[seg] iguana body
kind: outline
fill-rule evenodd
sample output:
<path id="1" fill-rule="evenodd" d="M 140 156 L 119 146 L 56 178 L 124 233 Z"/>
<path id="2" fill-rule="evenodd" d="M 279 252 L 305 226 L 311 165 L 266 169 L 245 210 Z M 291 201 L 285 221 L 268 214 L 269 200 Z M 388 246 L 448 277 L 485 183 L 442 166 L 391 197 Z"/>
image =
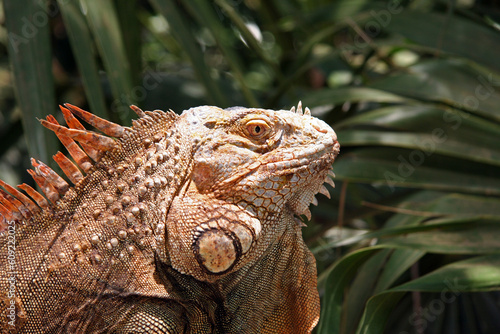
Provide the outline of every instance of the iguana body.
<path id="1" fill-rule="evenodd" d="M 335 134 L 329 126 L 302 110 L 280 111 L 240 108 L 221 109 L 207 106 L 189 109 L 179 116 L 171 112 L 144 112 L 134 107 L 140 118 L 127 128 L 105 121 L 75 107 L 62 108 L 68 127 L 61 127 L 51 115 L 42 124 L 54 131 L 67 148 L 79 168 L 59 152 L 54 158 L 75 186 L 70 185 L 46 166 L 33 160 L 34 169 L 30 172 L 41 187 L 47 200 L 26 185 L 20 186 L 30 197 L 1 182 L 5 190 L 0 195 L 0 221 L 3 231 L 0 237 L 0 311 L 2 332 L 34 333 L 310 333 L 320 318 L 315 259 L 303 242 L 298 215 L 309 215 L 308 207 L 317 192 L 328 194 L 322 182 L 331 182 L 328 174 L 339 149 Z M 109 136 L 100 135 L 86 130 L 71 114 L 75 114 Z"/>

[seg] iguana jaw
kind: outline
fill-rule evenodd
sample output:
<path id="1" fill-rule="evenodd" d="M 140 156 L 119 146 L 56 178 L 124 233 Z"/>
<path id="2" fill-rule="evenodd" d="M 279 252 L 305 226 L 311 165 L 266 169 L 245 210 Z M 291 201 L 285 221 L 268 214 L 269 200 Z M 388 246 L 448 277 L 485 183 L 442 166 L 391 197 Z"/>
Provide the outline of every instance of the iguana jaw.
<path id="1" fill-rule="evenodd" d="M 318 203 L 315 195 L 321 193 L 329 198 L 330 194 L 324 184 L 324 182 L 335 188 L 332 178 L 334 175 L 331 166 L 339 151 L 339 145 L 336 141 L 335 144 L 317 153 L 321 156 L 317 159 L 312 159 L 309 157 L 308 163 L 296 168 L 290 182 L 292 185 L 292 189 L 296 189 L 295 193 L 288 199 L 287 205 L 296 216 L 305 215 L 309 221 L 311 218 L 311 213 L 309 209 L 310 204 L 317 205 Z"/>

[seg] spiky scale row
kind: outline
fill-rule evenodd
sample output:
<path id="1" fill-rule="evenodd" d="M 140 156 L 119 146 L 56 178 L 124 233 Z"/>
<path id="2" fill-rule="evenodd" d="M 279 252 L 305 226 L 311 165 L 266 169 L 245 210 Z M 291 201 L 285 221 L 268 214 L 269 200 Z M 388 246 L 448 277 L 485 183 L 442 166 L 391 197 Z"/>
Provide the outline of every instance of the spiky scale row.
<path id="1" fill-rule="evenodd" d="M 84 126 L 74 117 L 70 110 L 61 106 L 60 107 L 60 108 L 63 114 L 65 120 L 68 126 L 73 129 L 86 131 L 84 130 L 86 130 Z M 90 158 L 95 161 L 98 160 L 99 156 L 99 151 L 90 145 L 86 144 L 87 143 L 80 142 L 80 144 L 85 152 L 86 153 L 87 153 Z"/>
<path id="2" fill-rule="evenodd" d="M 68 125 L 68 128 L 61 126 L 55 118 L 50 115 L 44 120 L 39 120 L 43 125 L 54 132 L 66 148 L 76 164 L 59 151 L 53 158 L 73 184 L 80 182 L 84 177 L 80 169 L 88 173 L 93 166 L 93 160 L 97 161 L 106 152 L 115 148 L 118 144 L 114 139 L 87 130 L 73 115 L 73 113 L 109 136 L 120 138 L 124 135 L 127 129 L 117 124 L 110 122 L 72 105 L 66 104 L 61 110 Z M 13 187 L 0 180 L 0 185 L 6 190 L 0 189 L 0 233 L 4 231 L 9 221 L 27 219 L 45 210 L 49 212 L 54 204 L 67 192 L 70 186 L 67 182 L 47 165 L 39 161 L 31 160 L 34 169 L 27 170 L 46 196 L 43 196 L 27 184 L 18 185 L 18 188 L 26 192 L 27 196 Z M 138 108 L 132 108 L 141 117 L 146 114 Z M 78 147 L 77 140 L 83 148 Z"/>
<path id="3" fill-rule="evenodd" d="M 24 183 L 20 185 L 18 185 L 18 189 L 19 188 L 27 193 L 37 204 L 41 209 L 46 210 L 50 209 L 50 206 L 47 200 L 40 194 L 34 189 L 30 186 Z"/>
<path id="4" fill-rule="evenodd" d="M 138 116 L 138 117 L 142 118 L 146 116 L 146 115 L 142 109 L 134 105 L 131 105 L 130 107 Z"/>
<path id="5" fill-rule="evenodd" d="M 66 193 L 70 186 L 67 182 L 49 167 L 42 162 L 36 162 L 36 160 L 32 158 L 31 161 L 34 168 L 37 174 L 42 177 L 46 180 L 56 189 L 58 193 L 62 195 Z"/>
<path id="6" fill-rule="evenodd" d="M 20 200 L 24 205 L 27 210 L 32 213 L 37 213 L 41 210 L 40 209 L 33 201 L 21 192 L 20 191 L 1 180 L 0 181 L 0 185 L 16 198 Z"/>
<path id="7" fill-rule="evenodd" d="M 297 107 L 297 109 L 294 105 L 290 110 L 290 111 L 298 114 L 301 115 L 311 116 L 311 112 L 309 108 L 307 107 L 306 106 L 303 112 L 302 106 L 302 102 L 300 101 L 299 100 Z"/>
<path id="8" fill-rule="evenodd" d="M 52 204 L 56 204 L 56 202 L 60 199 L 60 195 L 59 194 L 52 184 L 46 180 L 46 179 L 39 175 L 33 170 L 28 170 L 28 172 L 32 177 L 41 189 L 47 198 Z"/>
<path id="9" fill-rule="evenodd" d="M 73 139 L 62 134 L 56 132 L 55 134 L 68 151 L 71 156 L 75 161 L 80 168 L 85 172 L 87 172 L 91 169 L 93 165 L 91 159 L 85 153 L 77 144 Z M 58 126 L 59 124 L 57 121 L 52 115 L 47 116 L 47 121 Z"/>
<path id="10" fill-rule="evenodd" d="M 72 113 L 75 114 L 85 121 L 109 136 L 119 138 L 123 136 L 125 132 L 125 128 L 115 123 L 111 122 L 99 117 L 92 114 L 92 113 L 88 112 L 70 104 L 66 103 L 64 106 L 71 110 Z"/>
<path id="11" fill-rule="evenodd" d="M 12 217 L 15 219 L 22 219 L 22 216 L 21 211 L 25 211 L 19 207 L 23 205 L 18 200 L 14 198 L 4 191 L 0 189 L 0 199 L 6 208 L 12 213 Z"/>
<path id="12" fill-rule="evenodd" d="M 106 151 L 114 149 L 117 146 L 114 140 L 108 137 L 95 133 L 85 130 L 79 130 L 68 128 L 58 125 L 56 125 L 48 121 L 44 120 L 40 120 L 41 124 L 47 128 L 53 131 L 57 134 L 60 134 L 64 136 L 69 137 L 75 140 L 92 146 L 102 151 Z"/>
<path id="13" fill-rule="evenodd" d="M 70 159 L 66 157 L 63 153 L 59 152 L 53 156 L 54 161 L 58 164 L 61 169 L 70 180 L 73 184 L 76 184 L 82 180 L 84 176 L 81 172 Z"/>

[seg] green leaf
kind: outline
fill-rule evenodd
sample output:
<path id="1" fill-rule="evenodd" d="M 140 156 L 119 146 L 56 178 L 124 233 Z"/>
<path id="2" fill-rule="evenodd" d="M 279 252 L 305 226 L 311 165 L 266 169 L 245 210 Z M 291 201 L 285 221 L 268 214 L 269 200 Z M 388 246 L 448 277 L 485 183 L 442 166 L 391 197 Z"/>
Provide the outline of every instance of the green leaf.
<path id="1" fill-rule="evenodd" d="M 471 66 L 467 61 L 454 59 L 433 59 L 426 61 L 420 62 L 410 67 L 404 72 L 399 72 L 375 82 L 370 86 L 374 88 L 417 99 L 423 99 L 429 101 L 440 101 L 451 105 L 460 109 L 464 109 L 481 116 L 500 121 L 500 115 L 496 112 L 500 99 L 499 87 L 500 83 L 500 77 L 493 72 Z"/>
<path id="2" fill-rule="evenodd" d="M 38 158 L 51 165 L 55 165 L 49 157 L 57 149 L 57 141 L 52 132 L 45 129 L 39 124 L 37 118 L 43 119 L 47 115 L 53 113 L 56 109 L 54 86 L 52 74 L 52 60 L 49 31 L 49 21 L 48 10 L 43 3 L 33 0 L 24 1 L 4 0 L 5 22 L 8 34 L 8 50 L 14 76 L 17 100 L 23 114 L 23 125 L 29 151 L 31 156 Z"/>
<path id="3" fill-rule="evenodd" d="M 117 113 L 123 123 L 130 123 L 131 113 L 129 105 L 136 103 L 132 83 L 132 78 L 129 61 L 126 55 L 126 51 L 123 40 L 124 37 L 120 28 L 116 10 L 112 1 L 86 0 L 79 0 L 87 18 L 89 26 L 95 39 L 100 54 L 102 58 L 108 79 L 114 96 L 114 100 L 111 106 L 112 110 Z"/>
<path id="4" fill-rule="evenodd" d="M 470 59 L 496 70 L 500 72 L 500 67 L 498 61 L 498 53 L 496 48 L 490 46 L 498 44 L 500 33 L 489 27 L 485 24 L 480 24 L 462 16 L 456 15 L 449 15 L 433 12 L 421 12 L 408 10 L 396 15 L 392 15 L 387 29 L 390 31 L 404 36 L 413 42 L 432 48 L 438 52 L 443 51 L 447 53 Z"/>
<path id="5" fill-rule="evenodd" d="M 231 31 L 227 29 L 222 25 L 221 21 L 217 16 L 211 3 L 203 0 L 188 0 L 183 2 L 198 22 L 210 30 L 219 47 L 224 55 L 226 60 L 232 71 L 232 74 L 237 82 L 249 106 L 257 107 L 259 104 L 254 94 L 248 86 L 244 78 L 244 68 L 240 58 L 234 50 L 233 41 L 234 37 Z"/>
<path id="6" fill-rule="evenodd" d="M 141 39 L 142 31 L 139 20 L 137 15 L 140 5 L 136 0 L 114 0 L 114 8 L 116 9 L 120 30 L 123 37 L 125 56 L 127 57 L 130 68 L 131 81 L 133 86 L 140 84 L 142 63 L 141 55 L 142 49 L 142 41 Z M 142 102 L 142 100 L 136 99 L 136 102 Z"/>
<path id="7" fill-rule="evenodd" d="M 356 328 L 363 311 L 366 302 L 373 294 L 373 290 L 384 264 L 390 257 L 392 250 L 390 249 L 383 249 L 371 257 L 361 265 L 359 267 L 358 272 L 349 287 L 342 310 L 343 316 L 342 315 L 341 333 L 352 333 L 355 328 Z"/>
<path id="8" fill-rule="evenodd" d="M 371 131 L 347 130 L 338 132 L 338 137 L 343 146 L 388 146 L 419 150 L 425 152 L 426 155 L 435 154 L 439 154 L 492 165 L 496 166 L 500 166 L 500 149 L 494 150 L 490 148 L 486 148 L 482 145 L 475 145 L 470 142 L 466 142 L 459 140 L 449 139 L 444 130 L 439 128 L 431 134 L 390 132 L 388 131 Z"/>
<path id="9" fill-rule="evenodd" d="M 487 165 L 464 163 L 458 159 L 448 160 L 441 156 L 434 155 L 426 156 L 423 152 L 416 150 L 402 150 L 377 148 L 377 150 L 367 149 L 358 149 L 354 152 L 344 153 L 339 160 L 335 162 L 334 169 L 338 179 L 354 182 L 367 183 L 375 182 L 380 185 L 388 186 L 392 190 L 396 187 L 410 187 L 428 189 L 466 192 L 489 195 L 500 195 L 500 182 L 495 172 L 496 167 L 489 170 Z"/>
<path id="10" fill-rule="evenodd" d="M 373 290 L 374 293 L 378 293 L 388 288 L 407 270 L 415 263 L 426 254 L 424 251 L 412 249 L 396 249 L 389 258 L 388 261 L 384 263 L 384 267 L 379 277 Z"/>
<path id="11" fill-rule="evenodd" d="M 388 288 L 405 272 L 426 253 L 424 251 L 409 249 L 392 249 L 388 248 L 380 251 L 365 262 L 359 269 L 356 277 L 350 285 L 343 309 L 343 320 L 345 324 L 342 331 L 344 333 L 353 333 L 356 328 L 361 317 L 367 300 L 374 294 L 382 291 Z"/>
<path id="12" fill-rule="evenodd" d="M 416 101 L 394 94 L 381 90 L 363 87 L 347 87 L 343 88 L 338 88 L 334 89 L 324 88 L 320 90 L 308 93 L 302 100 L 303 104 L 310 107 L 328 105 L 334 105 L 348 101 L 353 102 L 370 101 L 384 103 L 393 103 L 402 102 L 411 103 Z"/>
<path id="13" fill-rule="evenodd" d="M 343 239 L 334 241 L 311 250 L 315 254 L 326 250 L 330 248 L 344 246 L 354 244 L 366 239 L 380 239 L 378 244 L 389 246 L 395 248 L 410 248 L 426 252 L 446 254 L 471 254 L 486 253 L 497 250 L 500 251 L 500 241 L 496 240 L 500 232 L 500 220 L 498 217 L 470 216 L 459 216 L 453 217 L 430 220 L 424 224 L 390 228 L 386 228 L 353 236 Z M 462 247 L 455 247 L 458 243 Z"/>
<path id="14" fill-rule="evenodd" d="M 379 248 L 374 247 L 367 248 L 351 253 L 344 257 L 334 265 L 329 274 L 325 284 L 325 291 L 318 330 L 318 334 L 335 334 L 340 333 L 340 328 L 342 309 L 342 302 L 344 291 L 356 273 L 360 265 L 380 250 Z"/>
<path id="15" fill-rule="evenodd" d="M 410 233 L 380 240 L 382 244 L 393 247 L 402 247 L 415 249 L 433 253 L 466 254 L 500 252 L 500 221 L 493 221 L 473 220 L 469 223 L 460 223 L 449 226 L 443 226 L 439 229 L 434 230 Z"/>
<path id="16" fill-rule="evenodd" d="M 193 66 L 195 72 L 202 83 L 206 91 L 207 99 L 213 104 L 223 107 L 228 105 L 228 100 L 221 90 L 218 82 L 212 78 L 210 69 L 205 62 L 203 53 L 197 45 L 196 39 L 191 32 L 190 27 L 184 15 L 182 15 L 175 2 L 171 0 L 151 0 L 152 4 L 158 12 L 162 14 L 168 22 L 170 26 L 170 32 L 181 46 L 187 56 L 190 60 Z"/>
<path id="17" fill-rule="evenodd" d="M 87 99 L 92 113 L 102 117 L 107 117 L 107 107 L 105 101 L 104 93 L 102 87 L 102 81 L 99 74 L 99 68 L 97 62 L 95 51 L 95 46 L 88 26 L 85 17 L 80 9 L 79 0 L 58 0 L 58 2 L 71 45 L 83 83 Z"/>
<path id="18" fill-rule="evenodd" d="M 395 305 L 406 292 L 413 291 L 440 292 L 440 302 L 449 303 L 457 298 L 457 296 L 465 292 L 500 290 L 500 254 L 497 253 L 473 258 L 453 263 L 442 267 L 426 275 L 376 295 L 369 300 L 366 307 L 356 334 L 373 334 L 384 333 L 385 324 Z"/>

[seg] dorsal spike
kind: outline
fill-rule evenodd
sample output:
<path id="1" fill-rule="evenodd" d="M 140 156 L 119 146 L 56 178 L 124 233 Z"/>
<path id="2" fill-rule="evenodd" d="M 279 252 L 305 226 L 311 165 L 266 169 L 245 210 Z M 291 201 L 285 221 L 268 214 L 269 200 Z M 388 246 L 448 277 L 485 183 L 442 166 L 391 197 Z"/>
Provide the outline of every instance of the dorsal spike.
<path id="1" fill-rule="evenodd" d="M 0 215 L 2 215 L 5 220 L 10 221 L 13 219 L 12 212 L 6 207 L 2 204 L 2 201 L 0 201 Z M 1 232 L 1 228 L 0 230 Z"/>
<path id="2" fill-rule="evenodd" d="M 28 170 L 28 172 L 32 177 L 41 189 L 42 191 L 50 202 L 54 204 L 60 199 L 60 196 L 56 189 L 44 178 L 36 173 L 34 170 Z"/>
<path id="3" fill-rule="evenodd" d="M 62 195 L 66 193 L 70 186 L 67 182 L 48 166 L 40 161 L 36 162 L 32 157 L 31 162 L 37 174 L 41 176 L 51 184 L 56 189 L 58 193 Z"/>
<path id="4" fill-rule="evenodd" d="M 87 155 L 77 144 L 74 140 L 66 136 L 56 132 L 58 138 L 68 151 L 73 158 L 77 164 L 83 171 L 87 173 L 93 166 L 91 159 Z M 58 123 L 52 115 L 47 115 L 47 121 L 54 124 L 58 125 Z"/>
<path id="5" fill-rule="evenodd" d="M 125 131 L 125 128 L 115 123 L 108 121 L 93 114 L 73 105 L 67 103 L 63 105 L 83 120 L 90 124 L 104 133 L 109 136 L 115 137 L 119 138 L 123 136 Z"/>
<path id="6" fill-rule="evenodd" d="M 69 128 L 86 131 L 86 129 L 73 115 L 70 110 L 62 106 L 60 106 L 60 108 L 62 112 L 66 122 L 69 127 Z M 83 149 L 90 157 L 92 160 L 97 161 L 99 157 L 100 153 L 100 152 L 91 146 L 84 143 L 80 143 Z M 51 122 L 51 123 L 59 125 L 58 123 Z"/>
<path id="7" fill-rule="evenodd" d="M 18 201 L 11 196 L 6 192 L 4 190 L 0 189 L 0 201 L 4 206 L 6 209 L 10 211 L 12 218 L 18 220 L 22 220 L 23 216 L 21 213 L 22 210 L 20 208 L 22 205 L 22 203 Z"/>
<path id="8" fill-rule="evenodd" d="M 45 210 L 50 210 L 50 206 L 47 200 L 38 192 L 26 183 L 24 183 L 17 186 L 24 191 L 37 203 L 39 207 Z"/>
<path id="9" fill-rule="evenodd" d="M 296 113 L 300 115 L 303 115 L 302 104 L 301 100 L 300 102 L 299 100 L 297 107 Z"/>
<path id="10" fill-rule="evenodd" d="M 117 144 L 114 140 L 108 137 L 89 131 L 85 130 L 81 130 L 71 129 L 58 125 L 57 125 L 45 120 L 40 120 L 41 124 L 47 128 L 53 131 L 57 134 L 61 134 L 65 136 L 69 137 L 75 140 L 92 146 L 103 152 L 111 150 L 115 148 Z"/>
<path id="11" fill-rule="evenodd" d="M 0 179 L 0 185 L 4 188 L 15 197 L 22 202 L 27 209 L 27 210 L 33 214 L 37 213 L 41 210 L 40 209 L 33 201 L 21 192 L 14 187 L 11 186 Z"/>
<path id="12" fill-rule="evenodd" d="M 130 107 L 138 116 L 138 117 L 142 118 L 142 117 L 146 116 L 146 115 L 142 109 L 134 105 L 131 105 Z"/>
<path id="13" fill-rule="evenodd" d="M 80 171 L 70 159 L 65 156 L 62 152 L 59 152 L 53 156 L 53 158 L 59 166 L 61 169 L 70 180 L 73 184 L 77 184 L 79 182 L 83 179 L 83 175 Z"/>
<path id="14" fill-rule="evenodd" d="M 293 105 L 290 110 L 291 112 L 295 113 L 296 109 L 295 105 L 294 107 Z"/>
<path id="15" fill-rule="evenodd" d="M 309 108 L 307 107 L 305 107 L 304 111 L 304 115 L 309 116 L 311 116 L 311 112 Z"/>
<path id="16" fill-rule="evenodd" d="M 0 208 L 0 235 L 6 231 L 9 225 L 6 218 L 2 215 L 1 210 Z"/>

